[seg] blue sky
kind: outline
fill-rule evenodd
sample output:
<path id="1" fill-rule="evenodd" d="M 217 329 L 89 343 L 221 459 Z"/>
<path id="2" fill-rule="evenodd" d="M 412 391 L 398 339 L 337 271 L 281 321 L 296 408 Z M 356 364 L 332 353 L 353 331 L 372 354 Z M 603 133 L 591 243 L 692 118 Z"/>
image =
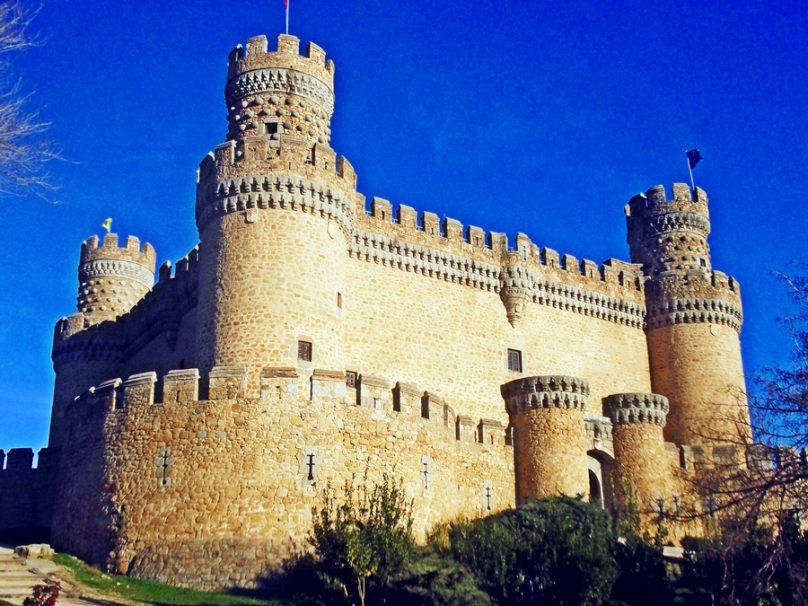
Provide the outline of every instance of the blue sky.
<path id="1" fill-rule="evenodd" d="M 320 44 L 337 64 L 332 146 L 357 168 L 360 191 L 507 234 L 526 232 L 537 244 L 597 261 L 612 257 L 628 259 L 623 206 L 632 195 L 656 184 L 688 180 L 683 150 L 697 146 L 706 158 L 696 171 L 696 181 L 710 194 L 713 229 L 713 266 L 740 279 L 746 319 L 742 337 L 748 378 L 762 366 L 787 363 L 791 341 L 774 319 L 790 312 L 784 288 L 770 272 L 789 269 L 790 261 L 807 260 L 805 194 L 808 130 L 808 10 L 804 2 L 609 2 L 459 1 L 425 2 L 292 0 L 291 33 Z M 227 53 L 234 45 L 262 32 L 273 38 L 283 29 L 283 0 L 258 2 L 46 1 L 32 26 L 44 43 L 16 60 L 15 67 L 67 161 L 52 166 L 59 205 L 32 199 L 5 199 L 0 202 L 0 247 L 4 267 L 0 303 L 0 448 L 46 445 L 53 376 L 49 357 L 53 323 L 74 310 L 79 244 L 112 215 L 115 231 L 152 242 L 160 261 L 182 257 L 198 241 L 193 218 L 195 168 L 202 157 L 225 137 L 226 125 L 223 95 Z"/>

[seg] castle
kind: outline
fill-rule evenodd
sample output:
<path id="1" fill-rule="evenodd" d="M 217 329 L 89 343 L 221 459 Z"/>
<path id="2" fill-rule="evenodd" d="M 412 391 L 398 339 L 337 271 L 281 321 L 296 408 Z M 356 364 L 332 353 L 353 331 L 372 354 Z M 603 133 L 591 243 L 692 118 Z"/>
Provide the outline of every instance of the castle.
<path id="1" fill-rule="evenodd" d="M 155 272 L 156 251 L 134 237 L 92 236 L 80 248 L 77 312 L 56 322 L 52 355 L 56 375 L 49 443 L 33 470 L 31 449 L 12 449 L 0 474 L 0 527 L 50 527 L 53 545 L 109 569 L 203 589 L 246 585 L 306 543 L 313 510 L 327 486 L 337 490 L 353 477 L 396 475 L 414 500 L 415 531 L 422 537 L 438 522 L 500 510 L 536 497 L 577 494 L 610 508 L 632 505 L 645 524 L 710 507 L 689 483 L 702 466 L 738 458 L 737 443 L 750 439 L 739 336 L 742 318 L 739 284 L 710 265 L 708 195 L 683 184 L 653 187 L 625 206 L 631 262 L 609 259 L 601 265 L 540 247 L 520 232 L 515 239 L 378 198 L 365 202 L 351 164 L 330 147 L 334 65 L 314 43 L 301 54 L 297 37 L 282 34 L 274 51 L 262 35 L 231 51 L 225 90 L 229 128 L 226 141 L 202 160 L 197 174 L 196 214 L 200 243 L 174 266 L 166 262 Z M 697 520 L 671 524 L 674 537 L 699 532 Z"/>

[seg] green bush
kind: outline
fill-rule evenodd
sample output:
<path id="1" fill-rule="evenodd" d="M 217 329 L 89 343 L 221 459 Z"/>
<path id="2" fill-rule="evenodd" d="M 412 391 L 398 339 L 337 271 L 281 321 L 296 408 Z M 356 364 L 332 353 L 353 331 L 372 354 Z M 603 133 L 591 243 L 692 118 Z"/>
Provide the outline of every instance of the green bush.
<path id="1" fill-rule="evenodd" d="M 667 606 L 673 603 L 673 588 L 669 579 L 661 546 L 649 543 L 638 536 L 634 535 L 623 541 L 616 542 L 614 548 L 615 559 L 619 569 L 619 575 L 612 589 L 612 600 L 617 603 L 635 606 Z"/>
<path id="2" fill-rule="evenodd" d="M 475 522 L 454 524 L 449 531 L 452 555 L 473 571 L 481 588 L 487 591 L 498 603 L 506 605 L 549 604 L 560 606 L 595 606 L 607 602 L 618 571 L 612 552 L 614 539 L 609 516 L 600 508 L 566 496 L 530 503 L 518 509 L 506 511 Z"/>

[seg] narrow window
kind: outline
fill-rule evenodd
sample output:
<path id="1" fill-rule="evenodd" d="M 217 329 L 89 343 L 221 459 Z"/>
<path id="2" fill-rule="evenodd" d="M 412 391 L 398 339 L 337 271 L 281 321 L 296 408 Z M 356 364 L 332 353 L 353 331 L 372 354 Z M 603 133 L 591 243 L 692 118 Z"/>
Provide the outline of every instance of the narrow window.
<path id="1" fill-rule="evenodd" d="M 508 369 L 512 371 L 518 372 L 522 372 L 522 355 L 521 351 L 513 349 L 508 349 Z"/>
<path id="2" fill-rule="evenodd" d="M 304 361 L 312 361 L 312 343 L 307 341 L 298 341 L 298 359 Z"/>
<path id="3" fill-rule="evenodd" d="M 343 301 L 342 293 L 338 291 L 337 296 L 337 307 L 340 309 L 342 309 Z"/>
<path id="4" fill-rule="evenodd" d="M 356 387 L 357 373 L 352 371 L 346 371 L 346 383 L 347 387 L 354 388 Z"/>

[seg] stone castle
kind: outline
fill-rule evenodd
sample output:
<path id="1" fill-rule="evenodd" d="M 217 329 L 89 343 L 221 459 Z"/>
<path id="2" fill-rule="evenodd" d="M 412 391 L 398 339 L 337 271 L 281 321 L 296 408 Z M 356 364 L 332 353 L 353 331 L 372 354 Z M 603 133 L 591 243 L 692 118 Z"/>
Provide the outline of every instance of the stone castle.
<path id="1" fill-rule="evenodd" d="M 312 510 L 328 487 L 337 490 L 353 477 L 377 480 L 385 471 L 399 477 L 414 501 L 415 529 L 421 538 L 438 522 L 497 511 L 536 497 L 579 494 L 608 508 L 635 507 L 645 525 L 669 518 L 674 538 L 699 532 L 698 521 L 674 521 L 709 507 L 689 483 L 701 467 L 737 457 L 737 441 L 748 439 L 747 409 L 739 340 L 742 315 L 738 283 L 710 266 L 708 195 L 683 184 L 653 187 L 625 206 L 631 262 L 609 259 L 601 265 L 540 247 L 520 232 L 515 239 L 378 198 L 365 202 L 351 164 L 330 147 L 334 65 L 314 43 L 301 54 L 297 37 L 281 34 L 273 51 L 261 35 L 230 52 L 226 88 L 228 138 L 203 159 L 198 170 L 196 208 L 199 244 L 174 266 L 167 262 L 155 273 L 155 250 L 134 237 L 92 236 L 80 248 L 77 312 L 56 322 L 53 347 L 55 386 L 49 444 L 32 470 L 33 450 L 12 449 L 0 474 L 0 528 L 51 528 L 53 545 L 109 569 L 201 588 L 245 586 L 307 542 Z"/>

